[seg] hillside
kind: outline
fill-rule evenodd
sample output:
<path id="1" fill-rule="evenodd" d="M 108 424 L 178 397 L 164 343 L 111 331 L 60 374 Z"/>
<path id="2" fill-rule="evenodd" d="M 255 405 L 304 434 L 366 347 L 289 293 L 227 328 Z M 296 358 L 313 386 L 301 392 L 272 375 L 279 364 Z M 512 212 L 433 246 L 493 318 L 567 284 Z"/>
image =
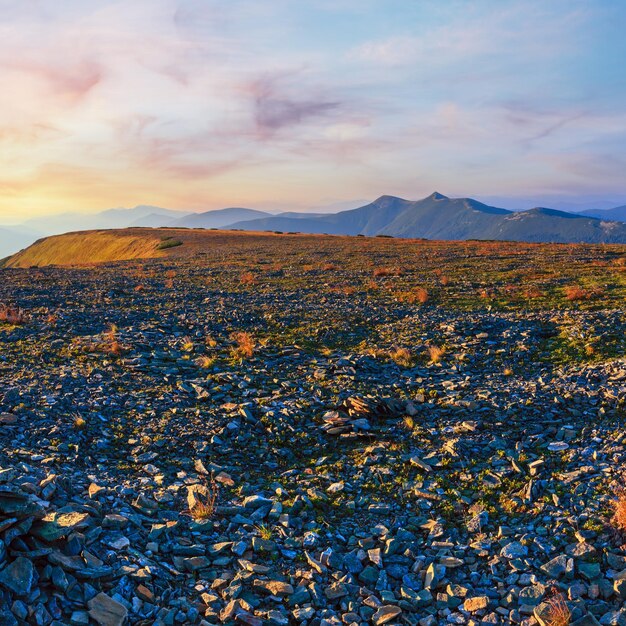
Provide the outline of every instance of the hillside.
<path id="1" fill-rule="evenodd" d="M 507 215 L 498 224 L 494 224 L 489 238 L 507 240 L 523 240 L 529 242 L 551 242 L 622 243 L 626 242 L 626 225 L 616 221 L 607 221 L 581 215 L 568 213 L 545 208 L 536 208 L 526 211 Z"/>
<path id="2" fill-rule="evenodd" d="M 4 267 L 11 268 L 26 268 L 53 265 L 86 265 L 94 263 L 106 263 L 137 259 L 150 259 L 162 257 L 191 257 L 201 254 L 225 254 L 232 249 L 236 242 L 243 238 L 252 242 L 257 235 L 247 232 L 215 231 L 199 229 L 159 228 L 126 228 L 126 229 L 73 232 L 41 239 L 30 246 L 5 260 Z M 277 237 L 277 235 L 262 233 L 262 237 Z"/>
<path id="3" fill-rule="evenodd" d="M 5 263 L 5 267 L 27 267 L 53 265 L 79 265 L 93 263 L 156 257 L 164 254 L 157 248 L 162 242 L 157 231 L 136 230 L 125 229 L 114 231 L 87 231 L 57 235 L 39 240 L 27 248 L 10 257 Z"/>
<path id="4" fill-rule="evenodd" d="M 281 215 L 235 223 L 230 227 L 248 230 L 271 230 L 354 235 L 360 234 L 368 236 L 385 235 L 400 237 L 448 240 L 488 239 L 537 242 L 556 242 L 619 243 L 626 242 L 626 226 L 617 222 L 610 222 L 593 217 L 542 208 L 518 212 L 490 206 L 469 198 L 449 198 L 436 192 L 421 200 L 411 201 L 392 196 L 382 196 L 370 204 L 354 209 L 321 216 L 295 219 Z"/>

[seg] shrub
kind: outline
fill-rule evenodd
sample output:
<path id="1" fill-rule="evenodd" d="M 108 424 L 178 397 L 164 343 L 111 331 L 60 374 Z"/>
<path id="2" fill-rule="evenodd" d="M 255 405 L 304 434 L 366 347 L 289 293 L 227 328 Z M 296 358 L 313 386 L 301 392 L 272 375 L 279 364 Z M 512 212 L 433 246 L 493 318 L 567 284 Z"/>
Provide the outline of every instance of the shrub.
<path id="1" fill-rule="evenodd" d="M 585 289 L 579 286 L 573 285 L 564 288 L 564 292 L 566 300 L 573 301 L 584 300 L 589 298 L 589 292 Z"/>
<path id="2" fill-rule="evenodd" d="M 119 341 L 118 338 L 118 327 L 114 324 L 110 324 L 109 329 L 103 333 L 103 343 L 102 348 L 103 352 L 118 356 L 122 354 L 125 349 Z"/>
<path id="3" fill-rule="evenodd" d="M 409 304 L 413 304 L 417 303 L 424 304 L 428 301 L 429 297 L 428 290 L 419 287 L 410 291 L 395 293 L 399 301 L 408 303 Z"/>
<path id="4" fill-rule="evenodd" d="M 544 294 L 539 288 L 535 287 L 530 287 L 526 289 L 525 288 L 524 292 L 524 296 L 528 299 L 534 299 L 541 298 Z"/>
<path id="5" fill-rule="evenodd" d="M 157 250 L 163 250 L 183 245 L 183 241 L 169 237 L 161 241 L 157 246 Z"/>
<path id="6" fill-rule="evenodd" d="M 350 285 L 336 285 L 338 286 L 331 287 L 329 291 L 332 293 L 340 294 L 349 296 L 350 295 L 354 295 L 357 291 L 357 287 Z"/>

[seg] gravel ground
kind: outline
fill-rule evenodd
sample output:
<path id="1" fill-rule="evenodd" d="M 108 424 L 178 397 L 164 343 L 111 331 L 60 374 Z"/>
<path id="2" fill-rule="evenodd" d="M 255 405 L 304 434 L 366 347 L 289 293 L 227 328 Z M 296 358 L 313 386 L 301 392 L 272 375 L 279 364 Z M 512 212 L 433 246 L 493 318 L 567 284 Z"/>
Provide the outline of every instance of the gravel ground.
<path id="1" fill-rule="evenodd" d="M 29 313 L 25 324 L 0 326 L 0 624 L 278 624 L 524 624 L 561 625 L 626 624 L 626 548 L 613 509 L 623 479 L 626 372 L 621 276 L 606 259 L 623 253 L 622 248 L 520 247 L 514 257 L 508 247 L 498 259 L 456 253 L 449 243 L 440 268 L 428 251 L 407 261 L 406 249 L 384 240 L 363 244 L 368 264 L 338 238 L 294 239 L 277 262 L 254 238 L 247 253 L 241 237 L 233 250 L 197 257 L 75 268 L 0 270 L 0 301 L 16 303 Z M 574 277 L 584 275 L 586 295 L 571 301 L 561 293 Z M 542 296 L 520 298 L 522 272 L 534 274 L 522 287 L 542 289 Z M 555 270 L 554 258 L 575 260 Z"/>

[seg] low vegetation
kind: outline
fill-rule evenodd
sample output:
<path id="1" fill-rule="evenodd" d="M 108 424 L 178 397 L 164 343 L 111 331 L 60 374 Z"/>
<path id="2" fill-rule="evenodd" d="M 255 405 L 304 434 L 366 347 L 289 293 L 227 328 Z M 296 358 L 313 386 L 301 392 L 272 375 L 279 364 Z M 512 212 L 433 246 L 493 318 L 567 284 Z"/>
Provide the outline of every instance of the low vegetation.
<path id="1" fill-rule="evenodd" d="M 176 239 L 172 237 L 166 237 L 157 245 L 156 250 L 165 250 L 183 245 L 183 243 L 180 239 Z"/>
<path id="2" fill-rule="evenodd" d="M 237 360 L 248 359 L 253 356 L 256 345 L 255 341 L 250 333 L 241 331 L 231 334 L 231 340 L 235 343 L 231 350 L 231 354 L 232 358 Z"/>

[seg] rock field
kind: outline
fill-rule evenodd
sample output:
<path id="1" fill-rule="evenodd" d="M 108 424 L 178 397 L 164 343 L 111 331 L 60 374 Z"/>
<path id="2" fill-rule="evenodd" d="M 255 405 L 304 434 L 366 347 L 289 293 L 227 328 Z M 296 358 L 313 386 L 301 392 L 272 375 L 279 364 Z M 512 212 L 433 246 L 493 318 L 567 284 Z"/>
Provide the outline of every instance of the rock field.
<path id="1" fill-rule="evenodd" d="M 75 268 L 0 269 L 0 301 L 24 308 L 24 323 L 0 323 L 0 625 L 244 624 L 249 625 L 514 624 L 552 626 L 626 623 L 626 539 L 613 516 L 626 461 L 626 327 L 622 271 L 625 248 L 471 244 L 438 246 L 378 239 L 285 236 L 283 249 L 255 237 L 221 244 L 203 255 Z"/>

